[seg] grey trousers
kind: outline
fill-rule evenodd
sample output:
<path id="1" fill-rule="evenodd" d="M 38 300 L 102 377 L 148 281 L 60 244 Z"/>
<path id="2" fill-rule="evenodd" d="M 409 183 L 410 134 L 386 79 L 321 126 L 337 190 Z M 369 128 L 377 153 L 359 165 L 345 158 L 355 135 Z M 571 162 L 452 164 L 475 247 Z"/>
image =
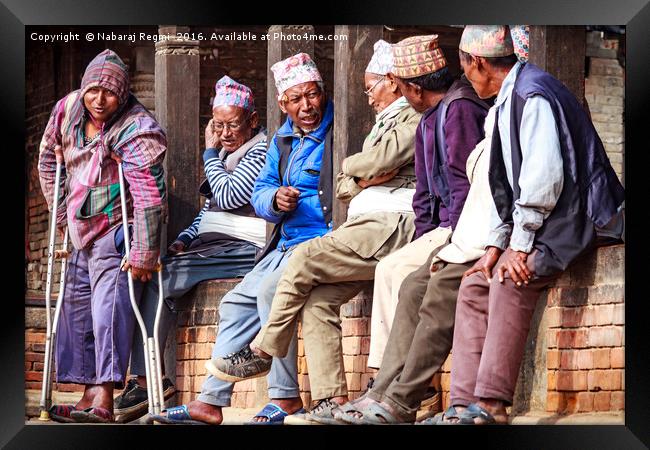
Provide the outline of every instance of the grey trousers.
<path id="1" fill-rule="evenodd" d="M 373 387 L 367 394 L 372 400 L 385 402 L 395 410 L 399 416 L 408 421 L 414 420 L 421 401 L 435 373 L 443 364 L 449 353 L 452 343 L 456 302 L 457 295 L 463 273 L 473 265 L 473 261 L 464 264 L 436 263 L 437 271 L 432 273 L 430 269 L 432 257 L 443 247 L 438 247 L 429 257 L 426 263 L 413 272 L 405 279 L 399 292 L 399 299 L 393 324 L 382 362 Z"/>

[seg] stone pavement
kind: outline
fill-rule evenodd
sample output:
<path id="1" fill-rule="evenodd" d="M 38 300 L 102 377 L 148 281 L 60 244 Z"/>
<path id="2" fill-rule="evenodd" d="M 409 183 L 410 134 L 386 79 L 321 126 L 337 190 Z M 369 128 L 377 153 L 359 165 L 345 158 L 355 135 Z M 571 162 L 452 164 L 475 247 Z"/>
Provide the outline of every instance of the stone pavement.
<path id="1" fill-rule="evenodd" d="M 554 424 L 561 425 L 624 425 L 624 411 L 614 413 L 596 413 L 574 414 L 563 416 L 556 415 L 544 412 L 530 412 L 525 415 L 515 417 L 512 421 L 512 425 L 550 425 Z M 262 408 L 223 408 L 224 425 L 242 425 L 249 421 Z M 28 417 L 27 423 L 31 425 L 58 424 L 55 422 L 43 422 L 38 420 L 39 413 L 38 408 L 40 397 L 40 391 L 28 390 L 26 394 L 26 413 Z M 53 394 L 53 401 L 60 403 L 75 403 L 80 398 L 81 393 L 55 392 Z M 292 425 L 302 425 L 306 423 L 296 420 L 290 420 Z M 137 421 L 130 424 L 138 424 Z"/>

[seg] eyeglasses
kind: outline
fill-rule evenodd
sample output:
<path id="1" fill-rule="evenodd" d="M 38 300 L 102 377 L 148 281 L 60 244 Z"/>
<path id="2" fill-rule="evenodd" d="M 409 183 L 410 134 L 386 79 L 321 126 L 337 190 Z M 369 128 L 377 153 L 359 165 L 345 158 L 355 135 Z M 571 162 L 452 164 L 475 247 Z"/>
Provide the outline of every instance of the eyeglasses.
<path id="1" fill-rule="evenodd" d="M 240 131 L 243 127 L 245 122 L 240 122 L 242 123 L 237 122 L 225 123 L 217 122 L 213 122 L 213 128 L 217 133 L 221 133 L 224 129 L 224 128 L 228 128 L 229 131 L 234 132 Z"/>
<path id="2" fill-rule="evenodd" d="M 383 76 L 378 80 L 367 90 L 363 91 L 365 95 L 370 96 L 371 94 L 371 93 L 380 82 L 384 81 L 385 77 L 386 76 Z"/>

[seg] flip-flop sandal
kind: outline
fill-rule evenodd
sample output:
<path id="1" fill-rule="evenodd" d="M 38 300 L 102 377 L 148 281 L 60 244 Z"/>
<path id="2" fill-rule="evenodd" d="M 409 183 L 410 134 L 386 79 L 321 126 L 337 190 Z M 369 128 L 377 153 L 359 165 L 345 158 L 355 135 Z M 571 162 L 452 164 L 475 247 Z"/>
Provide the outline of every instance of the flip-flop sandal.
<path id="1" fill-rule="evenodd" d="M 114 417 L 112 413 L 108 410 L 104 408 L 98 407 L 90 407 L 83 410 L 75 410 L 70 413 L 70 417 L 77 423 L 110 423 L 114 422 Z"/>
<path id="2" fill-rule="evenodd" d="M 409 424 L 407 422 L 400 420 L 388 410 L 380 403 L 375 401 L 363 408 L 355 409 L 354 411 L 361 413 L 362 417 L 358 418 L 347 414 L 341 416 L 343 421 L 356 425 L 380 425 L 403 424 Z"/>
<path id="3" fill-rule="evenodd" d="M 337 419 L 339 424 L 348 425 L 353 423 L 345 419 L 349 417 L 348 413 L 353 412 L 358 412 L 360 407 L 356 406 L 362 401 L 362 396 L 357 399 L 340 405 L 337 409 L 333 411 L 334 418 Z"/>
<path id="4" fill-rule="evenodd" d="M 192 419 L 189 413 L 187 405 L 182 405 L 173 407 L 166 410 L 166 415 L 153 415 L 150 420 L 155 423 L 171 425 L 209 425 L 208 423 L 201 421 Z"/>
<path id="5" fill-rule="evenodd" d="M 70 417 L 71 412 L 77 410 L 75 405 L 69 404 L 61 404 L 63 405 L 53 404 L 48 411 L 48 412 L 51 419 L 57 422 L 64 423 L 73 423 L 76 421 Z"/>
<path id="6" fill-rule="evenodd" d="M 265 421 L 256 421 L 252 420 L 244 424 L 249 425 L 283 425 L 286 417 L 293 415 L 302 414 L 307 412 L 302 408 L 292 414 L 290 414 L 285 411 L 279 406 L 273 403 L 267 403 L 260 412 L 256 414 L 253 418 L 265 418 L 269 420 Z"/>
<path id="7" fill-rule="evenodd" d="M 450 422 L 444 422 L 444 420 L 449 418 L 454 419 L 458 419 L 460 414 L 454 406 L 449 406 L 445 412 L 436 414 L 435 416 L 416 422 L 415 425 L 444 425 L 453 424 Z"/>
<path id="8" fill-rule="evenodd" d="M 505 424 L 497 422 L 494 416 L 489 412 L 475 403 L 468 406 L 463 412 L 458 415 L 458 421 L 450 424 L 453 425 L 494 425 Z M 481 419 L 485 422 L 477 424 L 475 421 L 476 417 Z"/>

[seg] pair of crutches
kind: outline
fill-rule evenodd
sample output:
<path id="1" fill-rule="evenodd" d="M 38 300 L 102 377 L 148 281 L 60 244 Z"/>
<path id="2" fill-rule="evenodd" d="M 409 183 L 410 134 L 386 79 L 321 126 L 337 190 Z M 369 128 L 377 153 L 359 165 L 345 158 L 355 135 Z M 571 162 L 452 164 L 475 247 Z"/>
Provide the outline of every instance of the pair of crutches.
<path id="1" fill-rule="evenodd" d="M 52 402 L 52 368 L 53 350 L 64 293 L 65 285 L 65 274 L 68 238 L 68 229 L 65 230 L 61 253 L 54 251 L 56 235 L 56 217 L 58 206 L 60 180 L 63 157 L 61 150 L 57 148 L 55 152 L 56 158 L 56 168 L 54 198 L 51 216 L 48 256 L 48 263 L 46 287 L 46 337 L 43 379 L 40 406 L 40 420 L 45 421 L 50 420 L 49 412 Z M 162 279 L 162 267 L 159 259 L 157 272 L 158 280 L 158 301 L 154 324 L 153 337 L 148 336 L 146 327 L 135 298 L 133 279 L 130 270 L 127 276 L 130 302 L 141 332 L 145 356 L 145 365 L 147 381 L 147 391 L 149 407 L 148 411 L 150 415 L 160 414 L 164 405 L 160 344 L 158 338 L 161 312 L 164 303 Z M 123 226 L 125 253 L 123 264 L 127 261 L 130 253 L 130 236 L 126 203 L 126 193 L 122 162 L 117 160 L 119 179 L 121 207 Z M 62 258 L 61 266 L 60 285 L 53 321 L 51 319 L 51 292 L 53 267 L 55 256 Z"/>

